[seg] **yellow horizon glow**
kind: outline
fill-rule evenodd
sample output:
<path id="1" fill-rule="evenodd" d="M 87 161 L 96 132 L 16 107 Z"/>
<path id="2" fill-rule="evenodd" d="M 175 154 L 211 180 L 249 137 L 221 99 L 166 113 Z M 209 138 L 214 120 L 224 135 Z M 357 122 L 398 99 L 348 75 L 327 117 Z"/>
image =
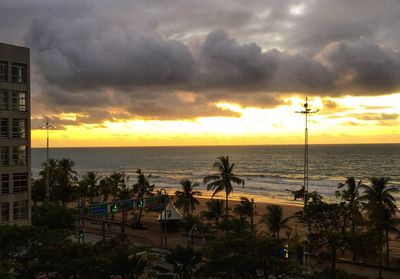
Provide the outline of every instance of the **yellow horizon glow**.
<path id="1" fill-rule="evenodd" d="M 134 146 L 188 146 L 211 145 L 249 145 L 300 144 L 304 143 L 304 116 L 294 113 L 302 109 L 303 100 L 297 97 L 284 98 L 285 104 L 271 109 L 246 107 L 231 103 L 215 103 L 217 107 L 239 113 L 241 117 L 202 117 L 185 120 L 149 120 L 137 119 L 125 121 L 106 122 L 95 125 L 66 126 L 65 130 L 50 130 L 50 146 L 55 147 L 89 147 Z M 309 117 L 310 144 L 361 143 L 396 143 L 400 142 L 399 120 L 393 116 L 390 120 L 383 119 L 370 119 L 362 116 L 382 114 L 388 116 L 397 115 L 400 110 L 400 93 L 375 97 L 353 97 L 349 96 L 325 99 L 314 97 L 309 99 L 309 105 L 322 111 Z M 32 147 L 44 147 L 46 143 L 46 132 L 42 130 L 32 130 Z M 78 115 L 71 113 L 65 113 L 57 117 L 67 120 L 75 120 Z M 332 108 L 324 107 L 324 100 L 336 103 L 341 108 Z"/>

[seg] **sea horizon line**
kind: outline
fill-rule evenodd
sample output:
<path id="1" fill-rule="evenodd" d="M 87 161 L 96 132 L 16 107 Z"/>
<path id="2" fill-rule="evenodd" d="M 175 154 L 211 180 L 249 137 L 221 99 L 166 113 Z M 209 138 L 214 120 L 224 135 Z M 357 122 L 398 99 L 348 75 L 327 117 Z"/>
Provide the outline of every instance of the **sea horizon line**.
<path id="1" fill-rule="evenodd" d="M 294 144 L 225 144 L 203 145 L 137 145 L 115 146 L 50 146 L 51 149 L 67 149 L 72 148 L 76 149 L 83 148 L 192 148 L 196 147 L 200 148 L 205 147 L 203 148 L 210 147 L 261 147 L 265 146 L 266 147 L 271 146 L 275 147 L 282 146 L 304 146 L 304 144 L 299 144 Z M 352 146 L 361 145 L 399 145 L 400 143 L 396 142 L 392 142 L 390 143 L 309 143 L 309 146 L 320 146 L 324 145 L 335 146 L 349 146 L 354 145 Z M 36 146 L 31 149 L 46 149 L 46 146 Z"/>

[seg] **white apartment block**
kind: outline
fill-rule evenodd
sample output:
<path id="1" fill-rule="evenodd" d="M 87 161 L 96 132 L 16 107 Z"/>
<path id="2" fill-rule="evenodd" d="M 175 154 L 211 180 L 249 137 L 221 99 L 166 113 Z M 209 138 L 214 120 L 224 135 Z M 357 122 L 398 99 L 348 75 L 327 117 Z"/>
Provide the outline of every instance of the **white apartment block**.
<path id="1" fill-rule="evenodd" d="M 22 225 L 31 223 L 31 204 L 30 193 L 31 161 L 30 124 L 30 53 L 28 48 L 4 44 L 0 43 L 0 225 L 9 224 L 17 224 Z"/>

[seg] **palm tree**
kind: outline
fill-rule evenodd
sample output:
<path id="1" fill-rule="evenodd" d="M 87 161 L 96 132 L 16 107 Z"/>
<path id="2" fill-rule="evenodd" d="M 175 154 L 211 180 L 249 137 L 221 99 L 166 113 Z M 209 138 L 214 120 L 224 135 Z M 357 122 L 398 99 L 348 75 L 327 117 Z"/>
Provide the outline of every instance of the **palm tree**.
<path id="1" fill-rule="evenodd" d="M 93 198 L 96 196 L 100 195 L 100 190 L 101 190 L 98 182 L 100 178 L 101 177 L 98 177 L 96 172 L 90 171 L 83 176 L 83 181 L 87 184 L 88 188 L 88 193 L 90 197 L 90 202 L 93 202 Z"/>
<path id="2" fill-rule="evenodd" d="M 389 220 L 395 215 L 397 207 L 395 198 L 393 196 L 394 193 L 398 191 L 398 189 L 393 187 L 388 187 L 389 178 L 385 177 L 378 178 L 374 177 L 370 179 L 370 186 L 362 186 L 363 191 L 364 190 L 363 194 L 359 199 L 364 202 L 364 209 L 367 211 L 368 217 L 370 221 L 380 236 L 380 245 L 379 268 L 379 278 L 383 277 L 382 276 L 382 262 L 383 238 L 383 234 L 386 233 L 387 255 L 387 259 L 389 256 L 389 241 L 388 230 L 386 230 L 386 226 L 387 220 Z"/>
<path id="3" fill-rule="evenodd" d="M 63 158 L 57 162 L 57 168 L 56 168 L 58 187 L 58 200 L 61 200 L 63 206 L 73 199 L 73 194 L 74 190 L 73 187 L 76 181 L 77 181 L 76 176 L 77 172 L 73 169 L 75 162 L 67 158 Z"/>
<path id="4" fill-rule="evenodd" d="M 219 221 L 223 215 L 224 207 L 224 201 L 220 199 L 211 199 L 209 202 L 208 200 L 206 204 L 207 206 L 207 210 L 201 213 L 206 219 L 215 221 L 216 225 L 218 225 Z"/>
<path id="5" fill-rule="evenodd" d="M 78 187 L 76 187 L 76 193 L 78 196 L 80 200 L 79 214 L 79 218 L 78 222 L 80 222 L 80 230 L 84 230 L 85 226 L 85 217 L 84 217 L 86 209 L 86 200 L 90 193 L 88 181 L 82 180 L 77 183 Z M 84 238 L 82 238 L 82 242 L 84 242 Z"/>
<path id="6" fill-rule="evenodd" d="M 199 205 L 199 202 L 195 196 L 200 196 L 202 192 L 198 191 L 194 191 L 194 188 L 199 186 L 199 184 L 197 183 L 193 183 L 192 181 L 188 180 L 182 180 L 180 183 L 183 191 L 179 191 L 179 190 L 175 192 L 175 198 L 176 200 L 174 204 L 176 207 L 181 208 L 183 207 L 183 215 L 186 216 L 190 213 L 192 213 L 195 209 L 196 205 Z"/>
<path id="7" fill-rule="evenodd" d="M 389 234 L 392 232 L 398 234 L 396 235 L 400 235 L 400 231 L 398 227 L 399 223 L 400 225 L 400 220 L 397 218 L 395 218 L 395 214 L 391 214 L 390 210 L 386 210 L 384 214 L 383 221 L 383 229 L 385 234 L 386 242 L 386 263 L 388 267 L 390 264 L 390 257 L 389 240 L 390 242 Z"/>
<path id="8" fill-rule="evenodd" d="M 181 223 L 187 234 L 195 225 L 199 228 L 200 228 L 204 225 L 203 224 L 199 216 L 190 214 L 189 214 L 183 218 Z"/>
<path id="9" fill-rule="evenodd" d="M 33 207 L 37 208 L 37 203 L 40 202 L 44 202 L 46 197 L 46 185 L 44 179 L 36 179 L 38 180 L 33 180 L 31 192 L 31 198 L 33 202 Z"/>
<path id="10" fill-rule="evenodd" d="M 190 246 L 184 247 L 178 245 L 175 249 L 171 251 L 171 254 L 167 255 L 166 259 L 170 264 L 174 265 L 175 271 L 179 274 L 179 278 L 184 279 L 188 279 L 192 278 L 192 275 L 196 266 L 201 262 L 202 258 L 201 253 Z"/>
<path id="11" fill-rule="evenodd" d="M 111 266 L 111 272 L 115 275 L 120 275 L 122 278 L 127 279 L 140 278 L 144 271 L 148 262 L 137 255 L 137 251 L 131 249 L 127 249 L 124 247 L 118 247 L 110 256 L 109 258 Z"/>
<path id="12" fill-rule="evenodd" d="M 322 201 L 323 197 L 324 196 L 321 196 L 317 191 L 313 191 L 309 193 L 308 193 L 307 197 L 309 198 L 307 199 L 311 199 L 311 202 L 316 203 L 320 203 Z"/>
<path id="13" fill-rule="evenodd" d="M 136 172 L 138 175 L 137 179 L 137 183 L 133 185 L 133 190 L 136 195 L 137 195 L 137 199 L 140 203 L 141 204 L 139 212 L 136 223 L 136 227 L 140 228 L 141 226 L 141 219 L 143 207 L 144 202 L 143 204 L 144 197 L 145 195 L 150 196 L 148 195 L 153 195 L 152 191 L 154 190 L 154 184 L 150 185 L 149 181 L 147 179 L 151 177 L 151 173 L 147 178 L 144 174 L 141 170 L 142 169 L 138 169 Z"/>
<path id="14" fill-rule="evenodd" d="M 252 201 L 245 197 L 241 197 L 240 203 L 236 205 L 234 211 L 240 215 L 240 220 L 242 225 L 246 218 L 246 217 L 250 217 L 251 228 L 253 231 L 254 227 L 254 215 L 255 211 L 253 198 Z"/>
<path id="15" fill-rule="evenodd" d="M 117 194 L 118 198 L 122 200 L 131 199 L 133 195 L 134 192 L 132 188 L 128 187 L 125 183 L 121 184 L 120 183 Z M 128 209 L 128 205 L 124 203 L 122 205 L 122 211 L 121 230 L 121 238 L 123 239 L 125 236 L 125 226 L 127 218 Z"/>
<path id="16" fill-rule="evenodd" d="M 342 189 L 341 191 L 337 190 L 335 193 L 336 197 L 340 197 L 341 199 L 345 201 L 351 213 L 351 231 L 352 241 L 355 241 L 356 232 L 356 228 L 362 220 L 362 215 L 360 211 L 360 194 L 359 190 L 362 185 L 362 180 L 356 181 L 354 177 L 348 177 L 344 183 L 339 183 L 338 189 Z M 356 259 L 356 251 L 353 251 L 353 261 L 357 260 Z"/>
<path id="17" fill-rule="evenodd" d="M 57 166 L 58 172 L 60 176 L 66 177 L 72 180 L 77 174 L 77 173 L 73 168 L 75 164 L 75 162 L 67 158 L 62 158 L 64 159 L 59 160 Z"/>
<path id="18" fill-rule="evenodd" d="M 99 186 L 100 192 L 103 197 L 103 202 L 107 202 L 109 198 L 109 195 L 112 194 L 111 184 L 111 180 L 110 177 L 107 176 L 103 178 L 99 181 Z"/>
<path id="19" fill-rule="evenodd" d="M 89 186 L 87 182 L 88 181 L 82 180 L 78 183 L 77 191 L 76 191 L 78 196 L 81 200 L 82 207 L 85 208 L 86 199 L 90 196 Z"/>
<path id="20" fill-rule="evenodd" d="M 109 177 L 107 181 L 110 192 L 113 196 L 113 200 L 115 201 L 117 196 L 118 190 L 119 189 L 121 185 L 125 184 L 125 172 L 116 170 L 118 171 L 113 171 L 112 173 Z"/>
<path id="21" fill-rule="evenodd" d="M 57 182 L 57 169 L 58 161 L 55 159 L 49 159 L 48 162 L 43 162 L 42 165 L 43 170 L 40 171 L 39 174 L 47 185 L 47 183 L 50 184 L 45 186 L 47 187 L 48 185 L 49 189 L 49 199 L 52 200 L 54 199 L 54 189 Z"/>
<path id="22" fill-rule="evenodd" d="M 225 211 L 226 209 L 226 216 L 230 215 L 229 214 L 229 205 L 228 203 L 230 194 L 233 190 L 232 182 L 240 185 L 240 184 L 244 186 L 244 180 L 238 177 L 233 173 L 234 163 L 230 164 L 229 161 L 229 157 L 219 156 L 213 166 L 213 167 L 217 169 L 219 173 L 207 176 L 204 179 L 204 184 L 207 184 L 207 190 L 214 190 L 212 197 L 213 197 L 218 193 L 225 190 L 226 198 Z"/>
<path id="23" fill-rule="evenodd" d="M 106 191 L 107 195 L 107 200 L 110 193 L 113 197 L 113 201 L 116 201 L 117 199 L 119 188 L 126 184 L 125 183 L 125 172 L 116 170 L 118 171 L 113 171 L 111 175 L 108 177 L 106 177 L 102 183 L 102 189 Z M 111 214 L 111 220 L 114 220 L 114 216 L 115 214 L 113 211 Z"/>
<path id="24" fill-rule="evenodd" d="M 260 221 L 266 225 L 268 229 L 272 234 L 274 239 L 277 237 L 279 239 L 280 230 L 285 228 L 289 228 L 288 223 L 289 219 L 293 217 L 290 216 L 285 218 L 283 218 L 283 209 L 281 206 L 277 205 L 268 205 L 266 214 L 263 215 Z"/>

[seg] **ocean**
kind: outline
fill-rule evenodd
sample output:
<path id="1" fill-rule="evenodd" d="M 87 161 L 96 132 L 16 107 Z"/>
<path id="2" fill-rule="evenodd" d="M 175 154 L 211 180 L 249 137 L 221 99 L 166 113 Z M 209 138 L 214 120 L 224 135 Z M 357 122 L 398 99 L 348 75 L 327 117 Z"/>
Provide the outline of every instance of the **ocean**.
<path id="1" fill-rule="evenodd" d="M 266 146 L 213 146 L 191 147 L 152 147 L 78 148 L 50 148 L 50 157 L 55 159 L 68 158 L 75 162 L 75 169 L 80 177 L 88 171 L 95 171 L 102 176 L 108 175 L 114 170 L 124 170 L 129 178 L 129 183 L 134 183 L 136 179 L 136 170 L 140 168 L 147 174 L 151 174 L 150 182 L 158 188 L 175 189 L 179 188 L 179 182 L 183 179 L 189 179 L 199 183 L 199 189 L 207 189 L 201 182 L 205 176 L 213 173 L 213 163 L 219 155 L 229 156 L 231 162 L 235 163 L 234 172 L 246 181 L 244 188 L 237 185 L 234 189 L 235 196 L 254 195 L 263 198 L 276 200 L 282 202 L 293 202 L 291 191 L 300 189 L 303 182 L 303 169 L 304 145 L 268 145 Z M 400 187 L 400 144 L 359 144 L 355 145 L 309 145 L 309 186 L 310 192 L 316 190 L 327 199 L 334 199 L 334 193 L 339 182 L 344 182 L 347 176 L 352 176 L 361 179 L 367 184 L 368 178 L 376 176 L 390 177 L 390 185 Z M 42 164 L 46 159 L 46 148 L 32 148 L 32 169 L 33 177 L 37 178 Z M 400 195 L 395 198 L 400 199 Z"/>

